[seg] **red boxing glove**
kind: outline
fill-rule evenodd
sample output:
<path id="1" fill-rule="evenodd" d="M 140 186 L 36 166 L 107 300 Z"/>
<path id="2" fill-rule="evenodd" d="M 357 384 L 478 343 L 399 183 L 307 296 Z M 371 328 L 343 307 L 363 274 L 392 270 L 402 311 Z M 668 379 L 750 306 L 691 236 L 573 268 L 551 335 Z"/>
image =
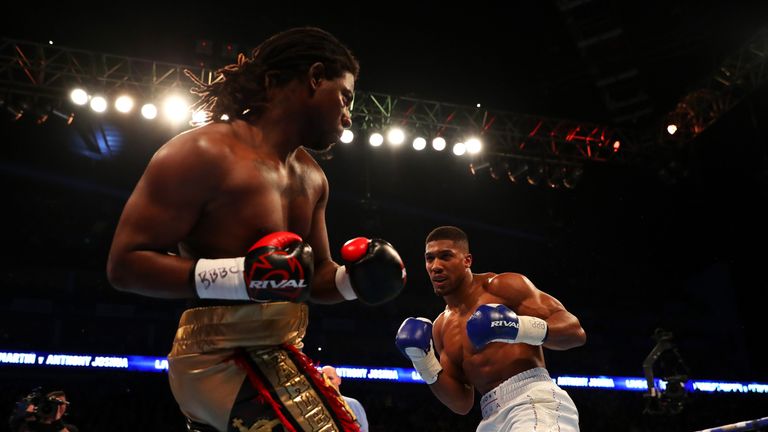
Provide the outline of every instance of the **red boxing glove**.
<path id="1" fill-rule="evenodd" d="M 338 268 L 336 275 L 336 285 L 343 297 L 348 300 L 357 299 L 366 304 L 375 305 L 385 303 L 397 297 L 404 287 L 406 280 L 406 272 L 402 260 L 397 252 L 391 244 L 381 239 L 368 239 L 361 236 L 345 243 L 341 250 L 341 255 L 345 265 Z"/>
<path id="2" fill-rule="evenodd" d="M 245 257 L 210 260 L 204 259 L 198 260 L 195 269 L 195 287 L 200 298 L 210 298 L 240 300 L 251 300 L 259 302 L 280 301 L 289 301 L 298 302 L 305 301 L 309 295 L 309 285 L 313 275 L 314 261 L 311 247 L 296 234 L 288 232 L 277 232 L 265 236 L 251 247 Z"/>

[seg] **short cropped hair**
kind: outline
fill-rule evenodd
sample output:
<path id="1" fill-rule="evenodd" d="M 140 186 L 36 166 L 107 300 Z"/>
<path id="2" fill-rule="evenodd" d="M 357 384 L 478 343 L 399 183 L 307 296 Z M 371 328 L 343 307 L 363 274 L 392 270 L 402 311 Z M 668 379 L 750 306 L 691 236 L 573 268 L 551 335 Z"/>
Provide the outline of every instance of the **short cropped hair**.
<path id="1" fill-rule="evenodd" d="M 454 226 L 440 226 L 430 232 L 427 237 L 425 243 L 438 240 L 448 240 L 452 241 L 466 250 L 469 251 L 469 243 L 467 234 L 459 228 Z"/>

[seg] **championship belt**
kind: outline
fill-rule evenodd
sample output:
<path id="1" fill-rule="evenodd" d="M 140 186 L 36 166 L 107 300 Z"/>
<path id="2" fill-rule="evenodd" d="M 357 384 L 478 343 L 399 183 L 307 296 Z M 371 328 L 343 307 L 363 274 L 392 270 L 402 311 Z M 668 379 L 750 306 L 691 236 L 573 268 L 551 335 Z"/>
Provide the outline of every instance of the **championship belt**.
<path id="1" fill-rule="evenodd" d="M 288 431 L 325 432 L 359 432 L 359 428 L 351 411 L 336 389 L 328 384 L 325 379 L 306 356 L 291 345 L 287 344 L 283 346 L 267 349 L 240 350 L 235 359 L 245 370 L 251 383 L 272 407 L 283 425 Z"/>

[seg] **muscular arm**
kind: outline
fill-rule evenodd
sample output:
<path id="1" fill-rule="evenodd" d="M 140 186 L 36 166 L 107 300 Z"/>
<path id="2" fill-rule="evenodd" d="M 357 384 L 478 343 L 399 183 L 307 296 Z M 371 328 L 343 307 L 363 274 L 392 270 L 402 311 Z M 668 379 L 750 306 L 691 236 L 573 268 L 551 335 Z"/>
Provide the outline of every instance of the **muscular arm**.
<path id="1" fill-rule="evenodd" d="M 336 269 L 340 266 L 331 259 L 329 243 L 325 219 L 329 190 L 327 179 L 323 173 L 319 171 L 322 182 L 323 191 L 313 212 L 311 228 L 307 240 L 313 250 L 315 271 L 310 296 L 310 300 L 316 303 L 329 304 L 342 302 L 344 299 L 336 287 L 335 280 Z"/>
<path id="2" fill-rule="evenodd" d="M 500 297 L 505 300 L 505 304 L 510 307 L 519 315 L 534 316 L 543 319 L 547 322 L 548 331 L 543 346 L 549 349 L 558 350 L 565 350 L 583 345 L 586 341 L 586 334 L 577 317 L 567 311 L 560 301 L 548 294 L 536 288 L 530 280 L 521 274 L 513 273 L 503 273 L 493 278 L 489 284 L 489 292 Z"/>
<path id="3" fill-rule="evenodd" d="M 164 146 L 155 154 L 126 204 L 116 230 L 109 254 L 107 272 L 110 283 L 119 290 L 153 297 L 170 298 L 195 298 L 195 288 L 188 282 L 193 260 L 168 254 L 191 230 L 198 218 L 216 183 L 220 177 L 210 159 L 213 150 L 205 144 L 192 140 L 189 136 L 183 135 Z"/>
<path id="4" fill-rule="evenodd" d="M 443 369 L 438 376 L 438 380 L 429 386 L 434 395 L 445 405 L 456 413 L 464 415 L 470 411 L 474 403 L 474 387 L 464 384 L 463 375 L 458 367 L 456 367 L 449 357 L 444 351 L 443 335 L 443 325 L 444 321 L 442 313 L 435 321 L 433 328 L 433 338 L 435 350 L 439 354 L 440 364 Z"/>

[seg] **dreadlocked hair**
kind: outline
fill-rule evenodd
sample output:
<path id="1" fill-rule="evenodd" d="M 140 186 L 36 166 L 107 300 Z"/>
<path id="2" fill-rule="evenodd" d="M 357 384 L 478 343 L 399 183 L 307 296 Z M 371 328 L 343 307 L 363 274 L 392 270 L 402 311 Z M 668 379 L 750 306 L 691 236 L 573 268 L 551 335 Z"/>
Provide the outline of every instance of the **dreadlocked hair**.
<path id="1" fill-rule="evenodd" d="M 335 79 L 348 72 L 357 77 L 359 70 L 359 64 L 349 49 L 331 34 L 321 29 L 312 27 L 304 27 L 287 30 L 272 36 L 254 49 L 250 57 L 239 53 L 236 64 L 228 65 L 216 71 L 216 79 L 207 85 L 188 71 L 184 71 L 187 76 L 194 81 L 195 85 L 190 91 L 201 98 L 191 107 L 192 111 L 201 111 L 206 113 L 204 122 L 221 120 L 223 115 L 227 115 L 230 119 L 243 117 L 245 113 L 259 115 L 266 106 L 268 86 L 282 86 L 306 73 L 312 64 L 319 62 L 325 66 L 325 79 Z"/>

